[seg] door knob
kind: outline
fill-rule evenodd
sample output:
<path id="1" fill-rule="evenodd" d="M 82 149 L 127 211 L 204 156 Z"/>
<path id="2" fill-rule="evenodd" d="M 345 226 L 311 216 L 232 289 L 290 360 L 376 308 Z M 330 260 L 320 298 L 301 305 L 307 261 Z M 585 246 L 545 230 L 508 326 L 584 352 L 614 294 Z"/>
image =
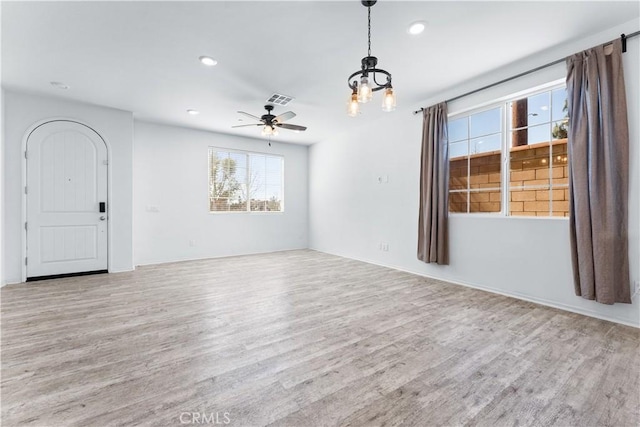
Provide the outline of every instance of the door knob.
<path id="1" fill-rule="evenodd" d="M 106 219 L 106 217 L 105 216 L 101 216 L 99 219 L 102 221 L 105 221 Z"/>

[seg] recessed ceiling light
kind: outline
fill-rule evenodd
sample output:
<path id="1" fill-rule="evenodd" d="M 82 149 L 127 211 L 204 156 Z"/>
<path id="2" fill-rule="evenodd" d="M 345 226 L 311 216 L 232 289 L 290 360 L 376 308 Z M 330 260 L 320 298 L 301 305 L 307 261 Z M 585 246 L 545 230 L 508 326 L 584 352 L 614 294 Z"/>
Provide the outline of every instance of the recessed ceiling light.
<path id="1" fill-rule="evenodd" d="M 213 66 L 217 65 L 218 61 L 210 57 L 206 56 L 200 56 L 199 59 L 201 63 L 207 66 Z"/>
<path id="2" fill-rule="evenodd" d="M 190 115 L 197 115 L 201 113 L 197 110 L 192 109 L 188 109 L 187 112 Z"/>
<path id="3" fill-rule="evenodd" d="M 423 21 L 418 21 L 413 23 L 408 27 L 407 32 L 412 35 L 417 35 L 421 34 L 424 30 L 427 24 Z"/>
<path id="4" fill-rule="evenodd" d="M 70 88 L 71 87 L 61 82 L 60 82 L 53 81 L 49 83 L 54 87 L 64 90 L 66 90 Z"/>

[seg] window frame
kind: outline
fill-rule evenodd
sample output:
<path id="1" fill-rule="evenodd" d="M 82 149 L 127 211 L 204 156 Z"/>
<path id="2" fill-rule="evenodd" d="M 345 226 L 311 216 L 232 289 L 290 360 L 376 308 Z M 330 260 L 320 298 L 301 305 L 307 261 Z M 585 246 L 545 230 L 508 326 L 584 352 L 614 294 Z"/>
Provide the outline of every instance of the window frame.
<path id="1" fill-rule="evenodd" d="M 246 156 L 246 185 L 249 185 L 251 172 L 250 163 L 250 155 L 279 158 L 281 160 L 282 170 L 280 181 L 280 188 L 282 192 L 281 205 L 281 209 L 277 211 L 257 211 L 251 210 L 251 201 L 248 194 L 246 204 L 248 209 L 244 210 L 239 210 L 213 211 L 210 209 L 211 201 L 210 197 L 207 197 L 208 205 L 208 213 L 213 215 L 224 214 L 235 214 L 270 215 L 283 214 L 285 211 L 285 155 L 238 149 L 232 149 L 214 146 L 209 146 L 207 153 L 207 170 L 208 182 L 211 183 L 211 163 L 210 165 L 212 151 L 216 153 L 219 152 L 239 154 Z"/>
<path id="2" fill-rule="evenodd" d="M 495 99 L 466 108 L 451 112 L 447 116 L 447 122 L 452 121 L 497 108 L 501 108 L 501 181 L 500 185 L 501 197 L 501 210 L 497 212 L 469 212 L 469 199 L 467 203 L 467 212 L 452 212 L 448 210 L 448 215 L 455 217 L 491 218 L 497 218 L 555 220 L 568 220 L 569 216 L 555 216 L 551 215 L 541 216 L 510 215 L 509 210 L 511 185 L 510 184 L 510 156 L 508 151 L 510 139 L 509 118 L 509 103 L 521 99 L 547 92 L 551 93 L 555 90 L 562 88 L 566 89 L 566 79 L 559 79 L 547 83 L 499 97 Z M 551 179 L 548 188 L 551 196 L 554 187 Z M 467 182 L 469 182 L 470 172 L 469 163 L 467 165 Z M 551 110 L 550 115 L 550 125 L 554 123 Z M 469 196 L 472 191 L 468 185 L 466 192 Z M 470 141 L 469 130 L 467 130 L 467 141 Z M 467 153 L 468 163 L 471 153 Z M 449 196 L 452 190 L 447 190 Z M 549 143 L 551 148 L 552 139 Z"/>

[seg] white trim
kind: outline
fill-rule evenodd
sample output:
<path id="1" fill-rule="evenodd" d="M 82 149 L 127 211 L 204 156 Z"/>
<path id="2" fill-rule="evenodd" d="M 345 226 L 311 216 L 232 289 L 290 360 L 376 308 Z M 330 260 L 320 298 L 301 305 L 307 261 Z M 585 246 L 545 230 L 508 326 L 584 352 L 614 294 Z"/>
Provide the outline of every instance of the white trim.
<path id="1" fill-rule="evenodd" d="M 113 199 L 112 194 L 111 176 L 112 178 L 111 146 L 103 134 L 90 125 L 81 120 L 67 117 L 53 117 L 47 119 L 39 120 L 28 127 L 23 136 L 21 148 L 22 166 L 22 187 L 21 196 L 22 200 L 21 207 L 21 249 L 22 253 L 21 272 L 21 281 L 26 283 L 27 275 L 27 269 L 24 260 L 27 256 L 27 232 L 24 225 L 27 220 L 27 196 L 23 190 L 27 184 L 27 159 L 24 154 L 27 150 L 27 145 L 29 137 L 36 129 L 48 123 L 64 121 L 78 124 L 87 128 L 96 133 L 106 146 L 107 156 L 107 216 L 109 219 L 109 223 L 107 227 L 107 249 L 108 271 L 112 273 L 112 237 L 113 219 L 111 203 Z"/>
<path id="2" fill-rule="evenodd" d="M 440 278 L 428 275 L 424 273 L 388 264 L 385 264 L 352 256 L 342 255 L 336 253 L 323 251 L 318 249 L 308 248 L 311 250 L 375 265 L 431 279 L 497 294 L 525 301 L 574 313 L 636 328 L 640 328 L 640 323 L 636 324 L 619 318 L 603 315 L 594 311 L 551 301 L 541 298 L 533 297 L 515 292 L 507 292 L 490 287 L 470 283 L 463 281 L 446 278 Z"/>
<path id="3" fill-rule="evenodd" d="M 110 268 L 108 272 L 110 273 L 108 274 L 116 273 L 120 273 L 131 272 L 135 271 L 135 268 L 127 269 L 112 269 Z"/>

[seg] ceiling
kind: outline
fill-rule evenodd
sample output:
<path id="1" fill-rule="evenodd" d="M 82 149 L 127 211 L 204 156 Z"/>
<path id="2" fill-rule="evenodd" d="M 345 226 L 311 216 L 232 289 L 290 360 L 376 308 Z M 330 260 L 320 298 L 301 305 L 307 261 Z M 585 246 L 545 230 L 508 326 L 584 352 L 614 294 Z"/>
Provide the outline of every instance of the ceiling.
<path id="1" fill-rule="evenodd" d="M 380 111 L 380 94 L 371 103 L 361 106 L 362 114 L 354 119 L 346 116 L 346 104 L 349 93 L 346 78 L 360 67 L 360 59 L 366 55 L 366 9 L 357 1 L 262 1 L 160 2 L 2 2 L 2 85 L 7 88 L 77 100 L 134 112 L 135 118 L 251 137 L 260 137 L 260 127 L 230 129 L 233 125 L 249 123 L 237 110 L 261 116 L 266 99 L 276 91 L 296 98 L 286 107 L 276 106 L 275 115 L 291 109 L 299 115 L 289 122 L 308 126 L 307 132 L 297 133 L 281 130 L 278 140 L 308 145 L 391 114 L 407 114 L 403 110 L 387 113 Z M 379 57 L 379 66 L 391 72 L 399 106 L 405 109 L 420 107 L 420 101 L 459 83 L 558 44 L 597 32 L 639 17 L 639 2 L 469 2 L 401 1 L 382 0 L 372 8 L 372 55 Z M 410 23 L 421 19 L 427 22 L 425 33 L 411 37 L 406 30 Z M 197 59 L 206 54 L 220 61 L 216 67 L 204 67 Z M 49 85 L 54 80 L 71 86 L 67 91 Z M 187 115 L 186 109 L 200 110 L 199 116 Z"/>

